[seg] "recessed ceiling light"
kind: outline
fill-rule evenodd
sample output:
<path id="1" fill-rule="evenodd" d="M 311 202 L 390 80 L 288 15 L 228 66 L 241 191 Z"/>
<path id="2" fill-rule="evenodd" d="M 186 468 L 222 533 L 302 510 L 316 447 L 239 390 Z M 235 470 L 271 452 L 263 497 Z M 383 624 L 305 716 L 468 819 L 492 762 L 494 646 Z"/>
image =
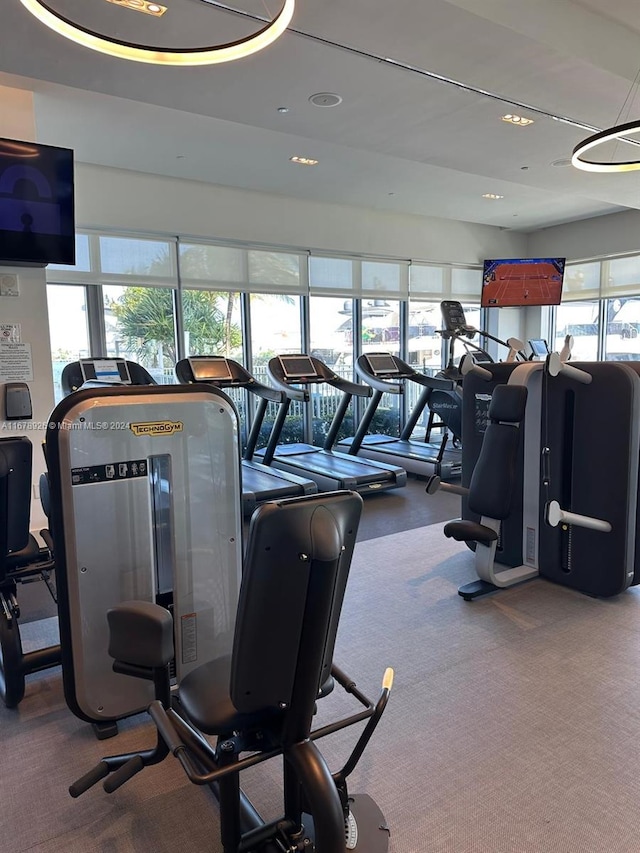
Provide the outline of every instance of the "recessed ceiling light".
<path id="1" fill-rule="evenodd" d="M 481 196 L 484 198 L 495 200 L 502 199 L 505 197 L 502 195 L 491 193 L 486 193 Z"/>
<path id="2" fill-rule="evenodd" d="M 313 166 L 317 165 L 319 161 L 315 159 L 307 158 L 299 156 L 293 156 L 289 158 L 291 162 L 302 165 Z"/>
<path id="3" fill-rule="evenodd" d="M 109 3 L 152 15 L 158 17 L 162 16 L 167 11 L 167 7 L 154 2 L 149 2 L 149 0 L 105 0 Z"/>
<path id="4" fill-rule="evenodd" d="M 282 106 L 277 108 L 277 112 L 280 114 L 285 114 L 289 112 L 289 108 L 284 106 Z"/>
<path id="5" fill-rule="evenodd" d="M 501 120 L 518 126 L 527 126 L 535 122 L 534 120 L 519 115 L 511 114 L 506 114 L 501 117 Z"/>
<path id="6" fill-rule="evenodd" d="M 319 93 L 312 95 L 309 99 L 309 101 L 316 106 L 323 107 L 332 107 L 340 104 L 344 100 L 341 96 L 335 93 Z"/>
<path id="7" fill-rule="evenodd" d="M 561 158 L 553 161 L 551 164 L 554 167 L 565 167 L 571 165 L 571 158 Z"/>

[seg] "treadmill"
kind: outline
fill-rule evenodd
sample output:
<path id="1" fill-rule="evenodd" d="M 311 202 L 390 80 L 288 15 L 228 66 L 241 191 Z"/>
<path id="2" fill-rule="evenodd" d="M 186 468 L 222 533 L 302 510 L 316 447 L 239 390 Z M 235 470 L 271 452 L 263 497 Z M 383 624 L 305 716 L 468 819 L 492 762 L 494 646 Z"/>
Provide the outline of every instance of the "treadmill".
<path id="1" fill-rule="evenodd" d="M 66 364 L 62 372 L 61 379 L 61 388 L 65 397 L 83 387 L 99 387 L 117 385 L 153 385 L 158 384 L 144 367 L 137 363 L 120 357 L 88 357 Z"/>
<path id="2" fill-rule="evenodd" d="M 332 450 L 337 434 L 353 396 L 370 397 L 372 392 L 370 387 L 343 379 L 317 358 L 304 354 L 287 354 L 272 358 L 267 365 L 268 374 L 274 385 L 286 394 L 286 398 L 280 408 L 266 448 L 257 454 L 266 463 L 285 471 L 307 475 L 315 481 L 321 491 L 347 489 L 358 492 L 363 495 L 406 486 L 407 475 L 404 468 L 371 460 L 367 460 Z M 334 387 L 343 394 L 328 431 L 323 447 L 303 443 L 289 444 L 278 444 L 292 399 L 310 402 L 310 386 L 324 384 Z"/>
<path id="3" fill-rule="evenodd" d="M 375 390 L 355 435 L 338 443 L 337 447 L 349 453 L 367 458 L 400 465 L 410 473 L 427 476 L 435 474 L 443 480 L 460 477 L 462 469 L 462 448 L 449 443 L 450 433 L 456 441 L 460 439 L 462 423 L 462 397 L 460 387 L 451 379 L 427 376 L 416 371 L 400 358 L 389 353 L 369 353 L 358 357 L 355 370 L 361 378 Z M 367 433 L 384 393 L 404 394 L 406 381 L 420 385 L 422 390 L 399 437 Z M 431 410 L 424 442 L 410 437 L 427 406 Z M 438 415 L 443 432 L 440 442 L 429 441 L 434 413 Z"/>
<path id="4" fill-rule="evenodd" d="M 176 375 L 181 384 L 199 382 L 212 385 L 220 389 L 243 388 L 260 398 L 258 406 L 241 464 L 243 513 L 246 517 L 252 515 L 258 505 L 269 500 L 275 500 L 317 493 L 317 484 L 307 477 L 275 469 L 253 459 L 256 445 L 269 402 L 282 403 L 286 397 L 283 392 L 260 383 L 239 363 L 229 358 L 217 356 L 193 356 L 179 361 L 176 366 Z"/>

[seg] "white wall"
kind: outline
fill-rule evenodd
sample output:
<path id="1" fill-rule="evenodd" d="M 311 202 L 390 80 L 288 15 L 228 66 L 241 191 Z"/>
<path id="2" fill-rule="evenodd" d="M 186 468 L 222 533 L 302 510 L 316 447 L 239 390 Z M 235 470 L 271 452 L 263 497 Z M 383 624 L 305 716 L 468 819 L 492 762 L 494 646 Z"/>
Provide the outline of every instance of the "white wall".
<path id="1" fill-rule="evenodd" d="M 33 416 L 31 420 L 8 421 L 0 420 L 0 437 L 26 434 L 33 444 L 33 471 L 34 499 L 32 503 L 31 528 L 36 530 L 46 526 L 46 519 L 39 501 L 35 496 L 40 475 L 45 469 L 44 457 L 41 447 L 45 437 L 47 424 L 54 405 L 53 384 L 44 269 L 0 267 L 0 274 L 12 273 L 18 276 L 19 296 L 0 296 L 0 323 L 20 324 L 21 342 L 30 344 L 33 370 L 33 380 L 27 382 L 31 393 Z M 3 395 L 0 407 L 0 419 L 5 417 L 3 383 L 0 383 L 0 391 Z"/>
<path id="2" fill-rule="evenodd" d="M 277 195 L 236 189 L 77 163 L 76 186 L 76 213 L 78 226 L 143 231 L 270 244 L 307 249 L 379 255 L 436 262 L 479 263 L 486 257 L 520 257 L 526 249 L 527 237 L 489 226 L 306 201 Z"/>
<path id="3" fill-rule="evenodd" d="M 87 165 L 76 164 L 76 214 L 78 226 L 97 228 L 140 231 L 222 239 L 439 262 L 480 263 L 486 257 L 519 257 L 526 251 L 527 236 L 503 231 L 493 227 L 326 204 Z M 26 423 L 0 421 L 0 432 L 22 431 L 28 434 L 34 445 L 34 492 L 40 472 L 44 469 L 40 446 L 54 402 L 45 279 L 44 270 L 1 268 L 2 272 L 18 273 L 20 296 L 0 298 L 0 322 L 21 324 L 22 341 L 32 344 L 33 381 L 29 382 L 33 403 L 33 421 Z M 27 140 L 35 139 L 31 95 L 0 87 L 0 135 Z M 38 499 L 33 501 L 31 529 L 42 527 L 46 522 Z"/>
<path id="4" fill-rule="evenodd" d="M 33 380 L 28 382 L 32 399 L 33 417 L 31 421 L 4 421 L 4 384 L 0 381 L 0 437 L 25 433 L 33 443 L 33 482 L 36 493 L 39 476 L 45 467 L 41 447 L 50 413 L 53 407 L 53 385 L 49 338 L 45 274 L 44 269 L 35 269 L 0 267 L 0 273 L 18 274 L 19 296 L 0 296 L 0 322 L 21 325 L 21 342 L 31 344 Z M 0 136 L 35 142 L 35 124 L 32 93 L 0 86 Z M 44 528 L 46 520 L 38 498 L 32 502 L 31 529 Z"/>
<path id="5" fill-rule="evenodd" d="M 527 246 L 528 257 L 566 257 L 569 261 L 602 257 L 611 255 L 640 252 L 640 210 L 630 210 L 583 220 L 540 230 L 529 235 Z M 621 180 L 625 180 L 626 175 L 620 175 Z"/>

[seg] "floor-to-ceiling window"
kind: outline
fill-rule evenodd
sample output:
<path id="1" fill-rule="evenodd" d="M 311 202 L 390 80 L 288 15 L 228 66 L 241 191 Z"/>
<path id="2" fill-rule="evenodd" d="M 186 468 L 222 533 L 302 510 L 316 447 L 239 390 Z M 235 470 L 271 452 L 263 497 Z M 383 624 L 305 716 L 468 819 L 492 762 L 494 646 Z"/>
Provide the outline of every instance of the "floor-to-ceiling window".
<path id="1" fill-rule="evenodd" d="M 614 259 L 604 263 L 602 293 L 608 297 L 604 304 L 604 357 L 609 360 L 635 360 L 640 358 L 640 256 Z"/>
<path id="2" fill-rule="evenodd" d="M 304 349 L 302 318 L 302 293 L 306 288 L 306 258 L 297 253 L 249 249 L 247 253 L 249 301 L 251 340 L 251 371 L 259 381 L 269 384 L 267 367 L 269 360 L 279 355 L 299 353 Z M 280 437 L 281 443 L 293 443 L 302 441 L 305 434 L 306 408 L 304 402 L 292 401 L 289 407 L 289 413 Z M 261 436 L 261 443 L 266 441 L 278 409 L 275 404 L 269 404 Z"/>
<path id="3" fill-rule="evenodd" d="M 174 244 L 164 240 L 160 240 L 100 235 L 99 242 L 106 352 L 106 356 L 126 358 L 140 363 L 160 385 L 175 383 L 175 365 L 179 356 L 175 318 L 175 304 L 176 282 Z"/>
<path id="4" fill-rule="evenodd" d="M 64 366 L 68 363 L 90 355 L 91 347 L 86 288 L 82 282 L 73 277 L 87 275 L 91 268 L 89 236 L 85 234 L 76 234 L 76 264 L 72 266 L 50 264 L 47 271 L 48 279 L 53 276 L 58 276 L 60 284 L 47 284 L 47 300 L 55 401 L 59 402 L 63 395 L 60 380 Z M 65 284 L 66 279 L 76 280 L 76 284 Z"/>
<path id="5" fill-rule="evenodd" d="M 319 359 L 328 367 L 343 379 L 353 381 L 353 300 L 339 297 L 311 296 L 309 300 L 309 350 L 311 355 Z M 314 443 L 323 444 L 340 399 L 340 392 L 328 385 L 312 386 L 312 427 Z M 352 401 L 348 408 L 338 435 L 338 439 L 354 434 L 354 406 Z"/>
<path id="6" fill-rule="evenodd" d="M 173 289 L 142 286 L 103 285 L 102 290 L 103 295 L 106 356 L 123 358 L 140 363 L 158 384 L 170 384 L 175 382 L 175 367 L 178 357 L 174 307 L 174 293 Z"/>
<path id="7" fill-rule="evenodd" d="M 311 255 L 301 252 L 149 236 L 79 232 L 77 236 L 77 262 L 74 267 L 50 266 L 47 272 L 54 368 L 59 374 L 66 361 L 80 357 L 124 357 L 142 364 L 158 382 L 174 382 L 176 360 L 189 355 L 223 355 L 243 363 L 260 381 L 269 382 L 266 365 L 274 354 L 312 352 L 345 379 L 360 381 L 354 370 L 357 358 L 365 352 L 389 352 L 404 358 L 421 372 L 432 374 L 442 366 L 443 341 L 436 331 L 441 326 L 439 301 L 452 296 L 452 282 L 466 285 L 477 278 L 477 270 L 423 264 L 420 272 L 425 282 L 408 301 L 409 263 L 384 259 Z M 295 441 L 312 436 L 322 441 L 340 396 L 331 386 L 314 386 L 307 415 L 304 405 L 294 402 L 282 440 Z M 413 387 L 406 395 L 384 394 L 375 428 L 397 433 L 416 396 Z M 247 404 L 241 391 L 230 390 L 247 428 L 255 412 L 255 400 Z M 367 400 L 349 407 L 340 436 L 352 433 Z M 278 407 L 270 407 L 262 439 L 265 439 Z M 470 322 L 474 322 L 477 305 L 466 302 Z"/>
<path id="8" fill-rule="evenodd" d="M 598 360 L 599 318 L 600 304 L 598 300 L 586 300 L 566 303 L 557 307 L 556 312 L 555 334 L 552 349 L 558 352 L 562 351 L 568 337 L 572 338 L 571 359 L 575 361 Z"/>
<path id="9" fill-rule="evenodd" d="M 584 360 L 597 360 L 600 355 L 599 343 L 600 339 L 600 303 L 599 296 L 600 290 L 601 264 L 592 262 L 567 265 L 565 269 L 562 304 L 555 308 L 555 319 L 553 339 L 548 342 L 551 349 L 560 352 L 572 343 L 571 359 L 575 361 Z"/>
<path id="10" fill-rule="evenodd" d="M 70 362 L 90 356 L 89 332 L 87 319 L 86 288 L 81 285 L 47 285 L 47 294 L 55 401 L 59 402 L 63 395 L 60 379 L 65 365 Z"/>

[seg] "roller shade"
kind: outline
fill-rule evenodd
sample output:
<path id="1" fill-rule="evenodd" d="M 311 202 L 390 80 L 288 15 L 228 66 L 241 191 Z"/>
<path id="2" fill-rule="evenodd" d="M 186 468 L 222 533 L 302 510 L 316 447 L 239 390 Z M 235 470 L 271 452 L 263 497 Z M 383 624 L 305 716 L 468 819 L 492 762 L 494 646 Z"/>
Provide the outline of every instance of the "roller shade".
<path id="1" fill-rule="evenodd" d="M 322 296 L 335 296 L 347 298 L 369 297 L 374 298 L 406 299 L 408 295 L 409 267 L 408 262 L 312 255 L 309 259 L 309 291 L 311 295 Z"/>
<path id="2" fill-rule="evenodd" d="M 76 253 L 77 261 L 74 266 L 49 265 L 46 275 L 48 283 L 117 284 L 127 286 L 146 286 L 176 288 L 178 284 L 176 240 L 166 238 L 160 239 L 152 237 L 109 235 L 87 232 L 78 232 L 76 236 Z"/>
<path id="3" fill-rule="evenodd" d="M 440 301 L 447 299 L 456 299 L 463 302 L 480 302 L 482 278 L 481 268 L 447 266 L 412 263 L 410 269 L 410 295 L 415 299 Z"/>
<path id="4" fill-rule="evenodd" d="M 599 262 L 566 265 L 563 283 L 562 302 L 591 299 L 599 298 L 600 286 L 601 266 Z"/>
<path id="5" fill-rule="evenodd" d="M 601 296 L 605 297 L 614 298 L 623 296 L 640 295 L 640 256 L 613 259 L 602 264 L 603 268 Z"/>

